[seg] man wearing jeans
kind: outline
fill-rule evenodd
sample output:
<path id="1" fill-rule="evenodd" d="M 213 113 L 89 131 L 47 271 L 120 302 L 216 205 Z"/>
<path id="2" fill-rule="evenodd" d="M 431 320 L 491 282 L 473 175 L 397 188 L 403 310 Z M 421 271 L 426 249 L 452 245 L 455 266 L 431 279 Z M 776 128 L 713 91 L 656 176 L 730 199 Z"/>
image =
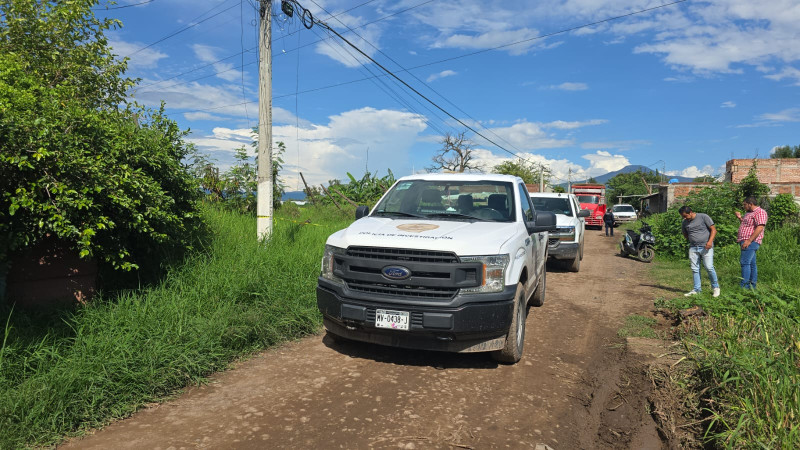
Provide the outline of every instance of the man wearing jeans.
<path id="1" fill-rule="evenodd" d="M 693 290 L 685 294 L 686 297 L 698 294 L 701 290 L 700 260 L 706 269 L 711 283 L 713 297 L 718 297 L 720 293 L 719 285 L 713 262 L 713 242 L 717 232 L 713 220 L 706 214 L 693 212 L 689 206 L 683 206 L 678 211 L 684 219 L 682 223 L 682 230 L 684 237 L 690 242 L 689 254 L 690 264 L 693 275 Z"/>
<path id="2" fill-rule="evenodd" d="M 753 197 L 747 197 L 742 204 L 746 212 L 743 217 L 739 211 L 735 213 L 737 218 L 741 221 L 737 236 L 737 242 L 740 244 L 741 252 L 740 260 L 742 279 L 739 286 L 746 289 L 755 289 L 757 280 L 756 252 L 759 249 L 763 239 L 763 234 L 768 218 L 766 211 L 756 205 L 756 199 Z"/>

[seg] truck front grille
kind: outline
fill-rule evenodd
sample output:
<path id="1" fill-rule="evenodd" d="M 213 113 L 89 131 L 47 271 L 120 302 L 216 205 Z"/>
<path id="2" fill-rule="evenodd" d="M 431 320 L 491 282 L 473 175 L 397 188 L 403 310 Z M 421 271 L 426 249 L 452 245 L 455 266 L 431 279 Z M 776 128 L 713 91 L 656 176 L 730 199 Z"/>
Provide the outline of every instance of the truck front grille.
<path id="1" fill-rule="evenodd" d="M 348 288 L 354 291 L 365 293 L 424 299 L 452 299 L 457 293 L 459 288 L 440 287 L 406 286 L 371 283 L 362 281 L 350 280 L 345 280 Z"/>
<path id="2" fill-rule="evenodd" d="M 450 252 L 432 251 L 396 248 L 368 247 L 352 246 L 347 248 L 347 255 L 367 259 L 376 259 L 390 261 L 405 261 L 416 262 L 439 263 L 458 263 L 459 259 L 454 253 Z"/>

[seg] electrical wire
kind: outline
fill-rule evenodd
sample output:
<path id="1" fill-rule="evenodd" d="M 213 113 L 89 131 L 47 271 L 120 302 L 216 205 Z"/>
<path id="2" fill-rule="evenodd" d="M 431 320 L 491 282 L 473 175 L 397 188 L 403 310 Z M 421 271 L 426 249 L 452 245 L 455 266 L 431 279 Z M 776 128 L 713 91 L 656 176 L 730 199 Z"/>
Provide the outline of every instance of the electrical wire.
<path id="1" fill-rule="evenodd" d="M 193 19 L 191 24 L 157 40 L 141 48 L 140 48 L 125 56 L 130 57 L 144 50 L 171 38 L 192 28 L 218 16 L 238 6 L 235 4 L 204 19 L 194 22 L 196 20 L 225 3 L 224 1 L 214 7 Z"/>
<path id="2" fill-rule="evenodd" d="M 476 119 L 471 116 L 432 87 L 411 72 L 407 71 L 402 65 L 358 33 L 343 22 L 337 18 L 336 20 L 350 31 L 400 68 L 405 71 L 420 83 L 436 94 L 469 118 L 481 127 L 519 152 L 524 153 L 521 149 L 517 148 L 514 144 L 506 140 L 490 129 L 486 127 Z M 316 6 L 329 14 L 328 11 L 314 0 L 309 0 Z M 542 166 L 542 164 L 537 165 Z"/>
<path id="3" fill-rule="evenodd" d="M 138 3 L 120 6 L 100 8 L 92 8 L 93 11 L 105 11 L 123 9 L 142 5 L 154 2 L 156 0 L 147 0 L 142 2 Z"/>
<path id="4" fill-rule="evenodd" d="M 241 88 L 243 100 L 245 101 L 247 100 L 245 91 L 244 66 L 244 11 L 243 13 L 244 4 L 243 0 L 240 0 L 240 44 L 242 49 L 241 56 Z M 252 125 L 250 121 L 248 109 L 246 103 L 244 107 L 246 117 L 248 124 L 248 128 L 252 128 Z"/>
<path id="5" fill-rule="evenodd" d="M 140 88 L 148 87 L 160 84 L 202 69 L 212 66 L 217 63 L 239 56 L 242 53 L 237 53 L 198 67 L 162 80 L 140 86 Z M 379 18 L 361 25 L 352 29 L 359 29 L 367 26 L 390 18 L 433 2 L 435 0 L 427 0 L 427 1 Z M 275 55 L 273 56 L 279 56 L 283 54 L 287 54 L 318 43 L 330 37 L 311 42 L 294 48 Z M 370 0 L 330 17 L 326 18 L 325 20 L 338 16 L 370 3 L 377 0 Z M 212 75 L 199 78 L 188 81 L 190 82 L 212 77 L 230 70 L 238 69 L 239 67 L 228 69 L 228 70 L 216 73 Z M 297 31 L 288 34 L 272 40 L 273 45 L 280 40 L 297 32 Z M 248 53 L 258 49 L 258 45 L 243 51 Z M 179 83 L 168 86 L 172 87 L 182 83 Z"/>

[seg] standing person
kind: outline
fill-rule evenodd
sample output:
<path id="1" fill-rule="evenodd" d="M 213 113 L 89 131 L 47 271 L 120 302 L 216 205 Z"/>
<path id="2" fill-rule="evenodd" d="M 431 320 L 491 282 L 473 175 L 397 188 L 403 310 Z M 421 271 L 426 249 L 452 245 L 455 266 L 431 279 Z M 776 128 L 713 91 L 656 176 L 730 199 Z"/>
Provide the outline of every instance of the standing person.
<path id="1" fill-rule="evenodd" d="M 690 265 L 693 276 L 693 289 L 684 296 L 691 296 L 700 293 L 701 289 L 700 260 L 707 271 L 712 289 L 712 296 L 717 298 L 720 294 L 720 289 L 713 262 L 713 244 L 717 231 L 713 221 L 707 214 L 694 212 L 689 206 L 684 206 L 679 209 L 679 213 L 683 217 L 682 226 L 682 232 L 684 236 L 690 243 L 689 252 Z"/>
<path id="2" fill-rule="evenodd" d="M 605 236 L 609 236 L 609 230 L 610 232 L 610 236 L 614 237 L 614 228 L 615 218 L 610 208 L 608 208 L 604 214 L 603 219 L 605 226 Z"/>
<path id="3" fill-rule="evenodd" d="M 738 211 L 735 213 L 737 218 L 741 221 L 737 236 L 737 242 L 739 243 L 741 250 L 740 262 L 742 279 L 740 283 L 741 287 L 747 289 L 755 289 L 757 280 L 757 276 L 756 253 L 760 247 L 763 239 L 763 234 L 768 218 L 766 211 L 756 205 L 756 199 L 753 197 L 747 197 L 743 202 L 743 208 L 746 212 L 744 216 Z"/>

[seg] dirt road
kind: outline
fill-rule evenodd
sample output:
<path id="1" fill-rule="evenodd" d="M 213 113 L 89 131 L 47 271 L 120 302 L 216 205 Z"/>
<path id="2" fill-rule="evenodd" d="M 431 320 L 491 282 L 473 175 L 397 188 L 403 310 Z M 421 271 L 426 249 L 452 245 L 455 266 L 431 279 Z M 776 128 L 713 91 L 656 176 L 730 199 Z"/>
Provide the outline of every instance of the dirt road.
<path id="1" fill-rule="evenodd" d="M 214 377 L 208 385 L 193 388 L 176 400 L 140 412 L 93 435 L 67 443 L 64 448 L 372 448 L 532 448 L 544 443 L 555 449 L 622 448 L 663 448 L 654 423 L 646 411 L 647 382 L 628 364 L 624 343 L 616 334 L 626 315 L 649 311 L 654 295 L 646 280 L 647 264 L 616 256 L 618 238 L 604 238 L 599 231 L 587 231 L 585 258 L 579 274 L 550 268 L 545 306 L 531 309 L 527 321 L 525 353 L 521 362 L 513 366 L 497 365 L 486 354 L 450 354 L 404 350 L 354 343 L 339 344 L 317 335 L 266 352 Z"/>

